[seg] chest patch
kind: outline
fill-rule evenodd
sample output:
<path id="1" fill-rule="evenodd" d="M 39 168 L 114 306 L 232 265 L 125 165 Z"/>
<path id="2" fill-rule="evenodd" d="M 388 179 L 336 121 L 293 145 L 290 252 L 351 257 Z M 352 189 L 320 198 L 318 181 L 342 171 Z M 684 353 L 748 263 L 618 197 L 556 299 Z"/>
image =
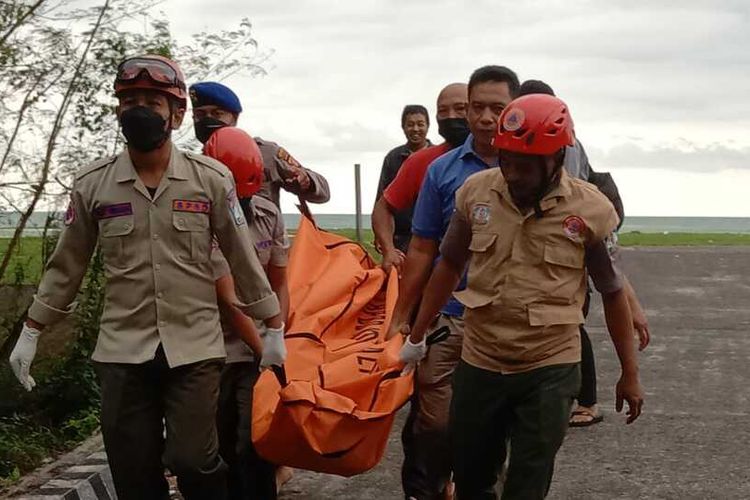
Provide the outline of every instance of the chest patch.
<path id="1" fill-rule="evenodd" d="M 128 202 L 124 203 L 120 203 L 116 204 L 99 206 L 94 209 L 94 217 L 97 219 L 104 219 L 117 217 L 131 215 L 133 214 L 132 205 Z"/>
<path id="2" fill-rule="evenodd" d="M 489 204 L 480 203 L 473 205 L 472 212 L 472 223 L 479 225 L 486 225 L 490 220 L 490 208 Z"/>
<path id="3" fill-rule="evenodd" d="M 256 243 L 256 248 L 259 250 L 265 250 L 271 248 L 272 244 L 272 240 L 264 240 Z"/>
<path id="4" fill-rule="evenodd" d="M 565 218 L 563 222 L 563 230 L 566 236 L 570 239 L 574 241 L 580 241 L 584 238 L 584 234 L 586 229 L 586 225 L 582 218 L 578 216 L 573 215 Z"/>
<path id="5" fill-rule="evenodd" d="M 176 200 L 178 199 L 172 201 L 172 210 L 178 212 L 204 213 L 206 214 L 210 213 L 211 205 L 209 201 L 191 200 Z"/>

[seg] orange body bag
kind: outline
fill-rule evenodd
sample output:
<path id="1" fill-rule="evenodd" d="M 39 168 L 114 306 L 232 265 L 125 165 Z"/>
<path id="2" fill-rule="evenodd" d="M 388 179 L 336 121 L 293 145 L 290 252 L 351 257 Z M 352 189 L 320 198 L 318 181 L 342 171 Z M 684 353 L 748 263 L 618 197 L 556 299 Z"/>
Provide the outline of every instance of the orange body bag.
<path id="1" fill-rule="evenodd" d="M 361 246 L 343 237 L 319 230 L 308 218 L 303 217 L 291 251 L 288 275 L 290 294 L 290 312 L 285 339 L 288 355 L 284 368 L 286 381 L 281 382 L 270 370 L 263 373 L 255 386 L 253 406 L 252 439 L 258 453 L 270 462 L 314 471 L 350 476 L 364 472 L 377 465 L 384 453 L 396 411 L 408 401 L 412 390 L 412 375 L 402 376 L 398 354 L 403 342 L 399 335 L 386 342 L 385 336 L 397 298 L 398 284 L 395 272 L 388 276 L 376 265 Z"/>

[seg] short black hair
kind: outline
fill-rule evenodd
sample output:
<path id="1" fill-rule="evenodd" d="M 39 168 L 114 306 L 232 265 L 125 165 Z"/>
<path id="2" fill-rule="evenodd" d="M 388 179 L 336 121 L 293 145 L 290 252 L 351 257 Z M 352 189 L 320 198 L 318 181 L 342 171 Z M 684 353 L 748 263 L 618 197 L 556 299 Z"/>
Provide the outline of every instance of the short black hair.
<path id="1" fill-rule="evenodd" d="M 507 83 L 511 97 L 516 99 L 520 87 L 520 83 L 518 77 L 515 72 L 504 66 L 488 65 L 477 69 L 472 74 L 469 80 L 468 87 L 468 94 L 471 95 L 473 87 L 480 83 L 491 82 L 503 82 Z"/>
<path id="2" fill-rule="evenodd" d="M 406 121 L 407 116 L 411 114 L 419 114 L 424 115 L 427 124 L 429 127 L 429 115 L 427 110 L 424 106 L 415 104 L 412 104 L 404 106 L 401 117 L 401 125 L 403 129 Z"/>
<path id="3" fill-rule="evenodd" d="M 555 94 L 551 86 L 543 81 L 539 80 L 526 80 L 520 87 L 519 93 L 519 97 L 531 94 L 544 94 L 548 95 L 555 96 Z"/>

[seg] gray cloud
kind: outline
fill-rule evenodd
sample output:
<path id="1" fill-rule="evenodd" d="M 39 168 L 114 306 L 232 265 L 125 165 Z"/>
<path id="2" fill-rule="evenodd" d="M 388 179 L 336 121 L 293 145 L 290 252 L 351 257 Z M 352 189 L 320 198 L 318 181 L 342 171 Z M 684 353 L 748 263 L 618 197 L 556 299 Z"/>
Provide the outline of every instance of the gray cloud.
<path id="1" fill-rule="evenodd" d="M 720 172 L 728 170 L 750 170 L 750 148 L 732 148 L 722 144 L 711 144 L 707 146 L 698 146 L 684 139 L 679 146 L 669 145 L 661 145 L 654 147 L 649 147 L 633 142 L 624 143 L 605 151 L 593 149 L 588 152 L 595 170 L 602 170 L 610 168 L 655 168 L 682 171 L 707 172 Z"/>

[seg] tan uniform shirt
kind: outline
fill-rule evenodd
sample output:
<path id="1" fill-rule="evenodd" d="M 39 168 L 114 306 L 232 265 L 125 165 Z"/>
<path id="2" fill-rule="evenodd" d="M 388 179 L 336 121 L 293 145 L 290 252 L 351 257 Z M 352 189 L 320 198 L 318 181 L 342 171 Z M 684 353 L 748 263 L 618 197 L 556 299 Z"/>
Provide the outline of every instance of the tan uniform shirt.
<path id="1" fill-rule="evenodd" d="M 462 357 L 466 362 L 483 369 L 506 373 L 524 372 L 549 365 L 580 362 L 580 343 L 578 326 L 583 322 L 582 309 L 586 288 L 585 256 L 587 247 L 600 244 L 617 228 L 618 218 L 610 202 L 592 185 L 571 177 L 563 171 L 559 185 L 541 201 L 543 216 L 538 219 L 533 211 L 522 215 L 513 203 L 500 169 L 491 169 L 471 176 L 456 193 L 456 213 L 469 222 L 471 229 L 471 257 L 468 273 L 468 287 L 454 295 L 465 305 L 465 333 Z"/>
<path id="2" fill-rule="evenodd" d="M 284 189 L 306 201 L 314 203 L 326 203 L 330 198 L 330 193 L 327 181 L 322 175 L 305 168 L 283 148 L 274 142 L 255 137 L 255 140 L 262 155 L 264 166 L 264 178 L 262 186 L 257 195 L 265 198 L 271 201 L 279 208 L 280 188 Z M 297 183 L 288 184 L 284 182 L 300 170 L 304 170 L 308 174 L 311 184 L 308 190 L 302 191 Z"/>
<path id="3" fill-rule="evenodd" d="M 288 261 L 289 241 L 280 211 L 272 202 L 256 195 L 253 199 L 253 213 L 252 220 L 248 216 L 250 232 L 261 264 L 265 269 L 269 264 L 279 267 L 287 267 Z M 226 363 L 246 362 L 254 359 L 252 350 L 237 335 L 232 332 L 231 325 L 222 317 L 221 323 L 224 336 L 224 342 L 226 350 Z M 229 266 L 221 252 L 218 248 L 214 248 L 211 257 L 215 281 L 231 273 Z"/>
<path id="4" fill-rule="evenodd" d="M 243 309 L 257 318 L 269 318 L 279 313 L 279 305 L 252 247 L 247 224 L 236 197 L 231 174 L 224 165 L 212 159 L 173 148 L 169 165 L 152 199 L 135 170 L 127 152 L 92 164 L 77 174 L 64 227 L 29 312 L 31 318 L 43 324 L 53 323 L 73 311 L 75 296 L 97 242 L 102 250 L 106 280 L 105 301 L 96 348 L 92 358 L 100 362 L 142 363 L 152 359 L 161 342 L 170 367 L 225 356 L 210 256 L 212 233 L 216 236 L 238 279 L 238 289 Z"/>

